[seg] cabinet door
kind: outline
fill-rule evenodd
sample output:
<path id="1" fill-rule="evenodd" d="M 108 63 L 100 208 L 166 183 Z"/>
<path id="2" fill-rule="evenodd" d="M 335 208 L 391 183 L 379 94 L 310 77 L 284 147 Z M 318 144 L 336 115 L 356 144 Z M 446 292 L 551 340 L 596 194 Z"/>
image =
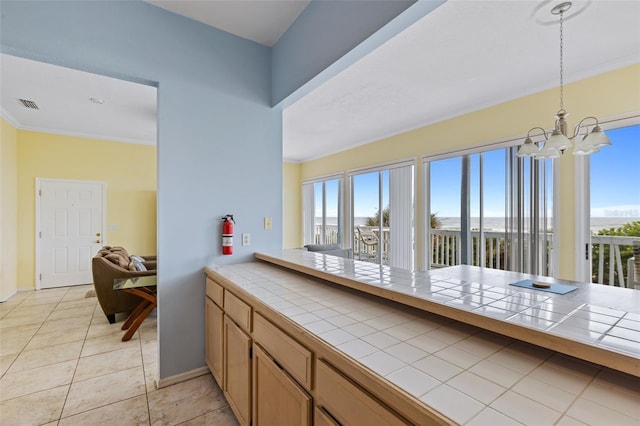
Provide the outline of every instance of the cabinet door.
<path id="1" fill-rule="evenodd" d="M 206 297 L 206 362 L 214 377 L 218 384 L 223 387 L 223 312 L 210 298 Z"/>
<path id="2" fill-rule="evenodd" d="M 340 426 L 331 416 L 326 413 L 323 409 L 316 407 L 314 411 L 314 426 Z"/>
<path id="3" fill-rule="evenodd" d="M 300 426 L 311 425 L 312 399 L 289 375 L 274 362 L 260 346 L 254 344 L 254 379 L 253 383 L 254 401 L 254 426 Z"/>
<path id="4" fill-rule="evenodd" d="M 224 383 L 223 389 L 226 398 L 240 424 L 245 425 L 249 425 L 251 421 L 251 361 L 250 357 L 251 343 L 251 338 L 234 323 L 228 316 L 224 315 L 224 373 L 223 377 Z"/>
<path id="5" fill-rule="evenodd" d="M 387 407 L 377 400 L 371 397 L 362 389 L 341 373 L 322 360 L 318 360 L 316 367 L 316 388 L 317 404 L 329 413 L 341 424 L 348 426 L 371 425 L 384 426 L 398 426 L 407 424 Z"/>

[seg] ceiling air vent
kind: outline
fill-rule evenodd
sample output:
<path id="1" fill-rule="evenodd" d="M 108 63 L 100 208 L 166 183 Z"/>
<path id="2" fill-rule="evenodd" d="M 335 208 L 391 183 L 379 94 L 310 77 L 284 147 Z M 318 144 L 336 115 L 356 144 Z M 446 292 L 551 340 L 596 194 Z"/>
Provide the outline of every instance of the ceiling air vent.
<path id="1" fill-rule="evenodd" d="M 35 102 L 30 100 L 20 99 L 19 100 L 23 105 L 24 107 L 32 109 L 39 109 L 39 108 Z"/>

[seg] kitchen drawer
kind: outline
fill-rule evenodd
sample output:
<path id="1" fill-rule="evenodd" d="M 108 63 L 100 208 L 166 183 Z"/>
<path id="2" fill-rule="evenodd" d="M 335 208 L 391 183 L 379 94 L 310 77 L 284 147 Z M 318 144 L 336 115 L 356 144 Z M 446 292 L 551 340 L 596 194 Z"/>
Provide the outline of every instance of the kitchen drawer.
<path id="1" fill-rule="evenodd" d="M 312 373 L 312 353 L 259 314 L 255 314 L 253 334 L 254 340 L 261 344 L 269 353 L 282 367 L 303 386 L 309 390 L 311 389 Z"/>
<path id="2" fill-rule="evenodd" d="M 251 332 L 251 316 L 252 310 L 250 306 L 228 291 L 226 291 L 224 295 L 224 311 L 238 326 L 248 332 Z"/>
<path id="3" fill-rule="evenodd" d="M 408 424 L 395 414 L 391 409 L 374 398 L 344 375 L 322 360 L 318 360 L 316 366 L 316 386 L 317 404 L 325 410 L 334 418 L 344 425 L 405 425 Z"/>
<path id="4" fill-rule="evenodd" d="M 207 277 L 206 282 L 206 295 L 214 301 L 219 307 L 223 308 L 223 302 L 224 288 L 220 285 L 214 281 Z"/>

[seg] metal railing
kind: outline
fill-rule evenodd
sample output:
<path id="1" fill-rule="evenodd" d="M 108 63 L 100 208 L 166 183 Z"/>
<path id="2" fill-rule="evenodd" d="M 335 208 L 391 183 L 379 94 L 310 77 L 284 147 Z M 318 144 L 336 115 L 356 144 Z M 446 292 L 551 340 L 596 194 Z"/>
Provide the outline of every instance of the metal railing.
<path id="1" fill-rule="evenodd" d="M 592 266 L 592 281 L 595 283 L 624 287 L 630 287 L 629 282 L 633 282 L 632 274 L 634 273 L 633 264 L 627 261 L 631 258 L 633 252 L 632 250 L 633 242 L 638 240 L 639 237 L 627 236 L 591 235 L 591 244 L 593 257 Z M 621 253 L 622 248 L 629 245 L 629 249 L 625 250 L 628 254 L 623 257 Z"/>
<path id="2" fill-rule="evenodd" d="M 628 276 L 634 272 L 630 267 L 629 256 L 622 256 L 621 248 L 630 247 L 638 237 L 591 235 L 591 242 L 593 258 L 592 282 L 596 283 L 624 287 L 628 286 Z M 460 230 L 430 229 L 430 260 L 432 267 L 443 267 L 459 265 L 461 257 L 461 237 Z M 480 231 L 472 231 L 472 265 L 505 270 L 506 266 L 505 250 L 506 246 L 505 232 L 496 231 L 484 232 L 484 262 L 480 249 Z M 372 252 L 360 242 L 356 232 L 353 238 L 353 249 L 355 257 L 364 260 L 377 261 L 377 254 Z M 379 237 L 382 260 L 384 264 L 388 256 L 390 233 L 388 228 L 383 228 L 382 239 L 379 235 L 379 227 L 359 226 L 363 229 L 370 229 Z M 325 244 L 336 244 L 340 242 L 340 237 L 337 225 L 326 225 L 325 230 Z M 552 258 L 552 233 L 547 233 L 546 238 L 541 234 L 541 245 L 546 240 L 549 263 Z M 317 245 L 321 243 L 321 225 L 315 225 L 315 239 Z"/>
<path id="3" fill-rule="evenodd" d="M 364 246 L 358 237 L 357 232 L 354 231 L 353 242 L 353 252 L 356 259 L 377 262 L 377 253 L 378 247 Z M 378 245 L 382 251 L 381 253 L 383 264 L 385 264 L 388 258 L 389 242 L 389 228 L 383 228 L 383 234 L 381 239 L 378 227 L 364 226 L 360 226 L 361 229 L 368 229 L 374 231 L 380 242 Z M 340 233 L 337 225 L 327 225 L 325 228 L 325 239 L 324 244 L 336 244 L 340 243 Z M 315 229 L 314 238 L 315 244 L 322 244 L 322 225 L 316 224 Z"/>
<path id="4" fill-rule="evenodd" d="M 628 257 L 621 256 L 621 248 L 632 245 L 637 237 L 591 235 L 592 254 L 594 258 L 592 272 L 592 282 L 597 283 L 623 287 L 627 287 L 629 274 L 633 273 L 633 270 L 628 268 Z M 431 245 L 430 259 L 432 267 L 439 267 L 454 266 L 460 264 L 461 250 L 460 230 L 452 230 L 430 229 Z M 473 265 L 505 270 L 505 232 L 484 232 L 485 246 L 485 261 L 482 265 L 479 241 L 480 235 L 479 231 L 471 231 L 473 241 L 472 248 Z M 549 262 L 552 258 L 552 233 L 547 233 L 546 238 L 541 237 L 540 242 L 547 240 L 547 249 Z"/>
<path id="5" fill-rule="evenodd" d="M 508 251 L 506 233 L 498 231 L 486 231 L 481 234 L 479 231 L 471 231 L 471 265 L 504 270 L 508 270 L 507 257 Z M 459 265 L 461 262 L 462 246 L 460 230 L 429 229 L 431 250 L 430 257 L 430 266 L 435 268 Z M 543 270 L 553 271 L 552 258 L 552 233 L 540 233 L 537 244 L 542 247 L 546 245 L 546 255 L 539 254 L 538 262 L 541 264 L 546 261 Z M 524 252 L 527 252 L 527 246 L 529 242 L 529 235 L 525 234 L 524 242 Z M 530 259 L 523 260 L 523 264 L 529 263 Z M 484 245 L 484 253 L 480 250 Z"/>

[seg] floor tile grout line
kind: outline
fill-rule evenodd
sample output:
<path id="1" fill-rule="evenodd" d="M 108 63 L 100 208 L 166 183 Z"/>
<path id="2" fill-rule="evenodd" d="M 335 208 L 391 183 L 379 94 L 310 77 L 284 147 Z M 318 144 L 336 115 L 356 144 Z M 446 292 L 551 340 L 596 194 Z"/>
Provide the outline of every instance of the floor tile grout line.
<path id="1" fill-rule="evenodd" d="M 147 382 L 146 367 L 144 362 L 144 358 L 142 348 L 142 340 L 141 336 L 137 336 L 139 337 L 140 354 L 142 363 L 143 372 L 143 376 L 145 389 L 145 397 L 147 409 L 147 417 L 150 426 L 151 424 L 151 409 L 149 401 L 149 391 Z M 140 333 L 139 329 L 136 334 Z"/>
<path id="2" fill-rule="evenodd" d="M 57 420 L 58 424 L 59 424 L 62 418 L 71 390 L 77 370 L 85 343 L 86 343 L 87 337 L 91 323 L 95 314 L 95 307 L 93 313 L 92 311 L 91 320 L 87 328 L 84 339 L 79 352 L 78 356 L 76 360 L 76 364 L 67 390 L 67 394 L 65 396 L 60 413 Z"/>
<path id="3" fill-rule="evenodd" d="M 33 334 L 28 340 L 20 351 L 16 357 L 9 366 L 3 373 L 0 377 L 0 379 L 5 377 L 5 376 L 13 366 L 20 356 L 24 353 L 26 348 L 40 330 L 49 317 L 53 311 L 53 309 L 42 321 L 36 330 Z M 20 302 L 16 308 L 34 295 L 27 296 Z M 68 288 L 64 294 L 68 293 Z"/>
<path id="4" fill-rule="evenodd" d="M 68 386 L 67 394 L 65 395 L 65 399 L 62 405 L 62 409 L 57 420 L 51 420 L 59 424 L 64 417 L 61 416 L 67 404 L 71 388 L 74 382 L 73 381 L 76 376 L 82 352 L 88 339 L 88 334 L 91 327 L 94 323 L 94 319 L 99 315 L 97 301 L 95 307 L 91 314 L 91 318 L 87 326 L 80 352 L 76 360 L 70 384 L 60 386 Z M 25 348 L 42 328 L 45 323 L 50 319 L 50 317 L 60 305 L 71 289 L 67 289 L 61 296 L 57 302 L 55 302 L 55 306 L 45 318 L 37 324 L 37 328 L 24 346 L 17 355 L 16 360 L 23 353 L 25 352 Z M 146 378 L 145 374 L 147 367 L 144 362 L 142 351 L 142 339 L 139 332 L 136 332 L 140 349 L 140 355 L 142 363 L 143 378 L 145 387 L 144 390 L 145 397 L 147 401 L 148 419 L 150 425 L 151 421 L 148 400 L 148 395 L 149 391 L 146 382 Z M 118 401 L 99 407 L 92 408 L 92 410 L 103 407 L 129 399 L 141 396 L 141 394 L 133 397 Z M 12 310 L 17 308 L 25 301 L 32 297 L 28 296 L 18 304 Z M 15 359 L 7 369 L 7 372 L 15 361 Z M 79 412 L 72 415 L 80 414 Z M 51 364 L 49 365 L 54 365 L 59 363 Z M 110 352 L 111 351 L 107 351 L 103 353 Z M 5 372 L 3 376 L 7 373 Z"/>
<path id="5" fill-rule="evenodd" d="M 600 369 L 597 373 L 592 376 L 588 382 L 583 388 L 575 397 L 572 402 L 568 406 L 562 413 L 560 419 L 561 419 L 566 416 L 570 417 L 568 413 L 575 404 L 581 399 L 583 394 L 591 385 L 596 379 L 597 375 L 598 377 L 602 371 L 602 369 Z M 611 410 L 614 411 L 616 410 Z"/>
<path id="6" fill-rule="evenodd" d="M 14 362 L 25 352 L 28 345 L 36 336 L 41 329 L 43 325 L 47 322 L 51 315 L 60 305 L 69 292 L 73 287 L 68 287 L 64 293 L 60 298 L 56 305 L 43 321 L 25 345 L 16 358 L 3 374 L 2 377 L 4 377 L 9 371 Z M 74 372 L 72 376 L 71 380 L 68 384 L 64 384 L 56 387 L 65 386 L 69 386 L 65 400 L 63 403 L 62 408 L 60 415 L 61 416 L 68 397 L 73 379 L 77 370 L 78 365 L 87 335 L 90 324 L 87 327 L 87 331 L 83 340 L 83 344 L 80 350 L 80 352 L 76 360 L 76 364 L 74 368 Z M 65 361 L 62 361 L 58 363 L 49 364 L 34 368 L 46 367 L 70 361 L 69 360 Z M 29 394 L 21 395 L 20 397 L 26 396 L 35 393 L 51 389 L 51 388 L 48 389 L 43 389 Z M 17 307 L 22 303 L 30 298 L 28 295 Z M 13 373 L 9 374 L 20 374 L 25 372 L 23 371 Z M 95 308 L 93 313 L 92 311 L 92 320 L 95 313 Z M 42 347 L 37 349 L 43 349 Z M 69 343 L 74 343 L 72 342 L 66 342 Z M 58 420 L 62 417 L 59 417 L 58 419 Z"/>
<path id="7" fill-rule="evenodd" d="M 128 398 L 91 408 L 91 409 L 63 417 L 64 410 L 68 407 L 71 388 L 73 387 L 75 378 L 78 377 L 80 362 L 84 350 L 89 339 L 89 335 L 92 326 L 98 325 L 97 319 L 102 314 L 96 301 L 95 309 L 82 315 L 90 316 L 89 322 L 84 333 L 84 339 L 73 340 L 75 342 L 82 341 L 79 355 L 71 360 L 61 362 L 75 361 L 69 367 L 73 367 L 73 371 L 70 383 L 61 386 L 68 386 L 62 402 L 61 400 L 62 408 L 60 414 L 56 419 L 48 420 L 53 424 L 60 424 L 65 419 L 80 414 L 103 408 L 130 399 L 142 396 L 142 393 Z M 153 390 L 147 380 L 146 374 L 152 371 L 152 364 L 158 363 L 146 363 L 143 351 L 144 342 L 142 328 L 136 332 L 140 354 L 142 362 L 141 370 L 143 374 L 145 399 L 147 403 L 147 420 L 150 425 L 152 421 L 152 413 L 149 397 Z M 47 322 L 51 320 L 51 315 L 64 303 L 64 298 L 68 296 L 70 289 L 67 289 L 60 297 L 51 311 L 45 319 L 36 324 L 37 328 L 29 340 L 33 339 Z M 200 417 L 203 417 L 210 413 L 224 410 L 228 408 L 228 403 L 214 409 L 207 411 L 198 416 L 185 420 L 181 420 L 181 423 L 189 422 Z M 149 340 L 146 344 L 153 343 L 156 351 L 158 345 L 157 338 Z M 152 338 L 153 329 L 157 330 L 157 324 L 154 327 L 144 331 L 146 336 L 147 331 Z M 110 349 L 110 350 L 91 355 L 90 356 L 111 352 L 118 349 Z M 25 351 L 28 342 L 16 357 Z M 151 354 L 150 361 L 155 359 Z M 72 318 L 79 318 L 80 316 L 69 317 Z"/>

